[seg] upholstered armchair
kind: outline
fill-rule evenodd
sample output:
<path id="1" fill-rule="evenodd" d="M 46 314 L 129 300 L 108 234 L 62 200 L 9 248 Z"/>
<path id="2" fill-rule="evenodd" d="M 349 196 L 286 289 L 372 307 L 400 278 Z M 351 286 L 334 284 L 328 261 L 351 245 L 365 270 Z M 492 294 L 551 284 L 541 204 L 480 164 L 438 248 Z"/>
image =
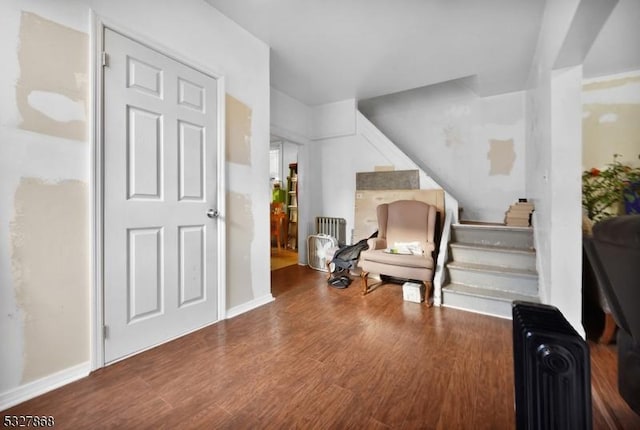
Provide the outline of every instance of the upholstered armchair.
<path id="1" fill-rule="evenodd" d="M 378 237 L 368 240 L 369 250 L 361 252 L 359 264 L 362 270 L 363 295 L 369 293 L 368 276 L 371 273 L 420 282 L 425 285 L 425 299 L 428 304 L 435 264 L 433 254 L 435 249 L 436 207 L 423 202 L 407 200 L 400 200 L 387 204 L 382 204 L 377 207 Z"/>
<path id="2" fill-rule="evenodd" d="M 586 250 L 599 283 L 602 287 L 607 298 L 614 318 L 619 328 L 617 338 L 618 362 L 618 389 L 622 397 L 636 413 L 640 414 L 640 285 L 640 215 L 626 215 L 611 218 L 596 223 L 593 229 L 593 239 L 587 242 Z"/>

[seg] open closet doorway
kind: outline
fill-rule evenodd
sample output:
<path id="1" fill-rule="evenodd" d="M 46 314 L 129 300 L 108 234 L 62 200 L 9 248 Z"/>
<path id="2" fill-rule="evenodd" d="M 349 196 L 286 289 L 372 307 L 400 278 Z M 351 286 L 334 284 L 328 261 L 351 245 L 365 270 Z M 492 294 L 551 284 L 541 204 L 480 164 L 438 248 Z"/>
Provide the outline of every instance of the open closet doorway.
<path id="1" fill-rule="evenodd" d="M 298 145 L 284 140 L 272 140 L 270 147 L 270 173 L 271 195 L 270 215 L 271 235 L 271 270 L 275 270 L 298 263 L 298 226 L 299 216 L 298 159 Z"/>

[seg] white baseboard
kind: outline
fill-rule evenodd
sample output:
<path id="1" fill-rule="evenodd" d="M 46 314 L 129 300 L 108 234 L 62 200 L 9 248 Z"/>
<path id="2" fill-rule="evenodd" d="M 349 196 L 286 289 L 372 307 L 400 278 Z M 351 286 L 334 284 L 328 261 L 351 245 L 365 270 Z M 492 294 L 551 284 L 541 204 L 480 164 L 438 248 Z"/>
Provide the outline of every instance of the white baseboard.
<path id="1" fill-rule="evenodd" d="M 42 378 L 19 386 L 4 392 L 0 393 L 0 411 L 5 410 L 13 406 L 80 379 L 89 375 L 91 369 L 90 362 L 87 362 L 79 364 L 57 372 Z"/>
<path id="2" fill-rule="evenodd" d="M 249 311 L 269 303 L 275 300 L 271 294 L 266 295 L 255 299 L 240 305 L 227 310 L 227 319 L 229 319 Z"/>
<path id="3" fill-rule="evenodd" d="M 471 309 L 443 304 L 442 307 L 458 310 L 473 313 L 487 316 L 492 317 L 508 320 L 512 320 L 512 317 L 497 314 L 483 311 L 479 311 Z"/>

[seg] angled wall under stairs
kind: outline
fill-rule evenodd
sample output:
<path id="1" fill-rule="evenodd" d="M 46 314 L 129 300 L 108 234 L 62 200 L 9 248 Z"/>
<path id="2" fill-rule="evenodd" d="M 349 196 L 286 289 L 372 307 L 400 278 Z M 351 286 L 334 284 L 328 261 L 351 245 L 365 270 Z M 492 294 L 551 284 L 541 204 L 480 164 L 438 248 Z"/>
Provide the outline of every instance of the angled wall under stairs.
<path id="1" fill-rule="evenodd" d="M 442 305 L 511 319 L 511 301 L 518 300 L 539 302 L 538 277 L 536 270 L 536 255 L 533 245 L 533 229 L 529 227 L 511 227 L 498 225 L 454 224 L 452 228 L 452 236 L 450 244 L 451 260 L 447 265 L 449 283 L 442 288 Z"/>

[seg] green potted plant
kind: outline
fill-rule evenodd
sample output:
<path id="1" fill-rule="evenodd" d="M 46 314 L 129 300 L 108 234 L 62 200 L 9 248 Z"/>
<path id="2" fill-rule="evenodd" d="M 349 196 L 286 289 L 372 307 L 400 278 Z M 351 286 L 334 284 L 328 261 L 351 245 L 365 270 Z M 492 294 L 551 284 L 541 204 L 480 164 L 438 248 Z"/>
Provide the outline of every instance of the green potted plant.
<path id="1" fill-rule="evenodd" d="M 593 168 L 582 173 L 582 203 L 590 219 L 595 222 L 624 213 L 640 213 L 640 168 L 621 163 L 618 159 L 622 155 L 614 153 L 614 160 L 603 169 Z"/>

